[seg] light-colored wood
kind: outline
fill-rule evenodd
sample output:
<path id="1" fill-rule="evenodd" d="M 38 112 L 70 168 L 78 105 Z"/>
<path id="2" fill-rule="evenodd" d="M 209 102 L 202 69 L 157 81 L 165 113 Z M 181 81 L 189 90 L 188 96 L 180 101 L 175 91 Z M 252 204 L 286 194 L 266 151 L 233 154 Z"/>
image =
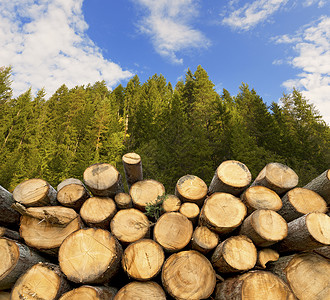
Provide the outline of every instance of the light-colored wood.
<path id="1" fill-rule="evenodd" d="M 38 263 L 25 272 L 17 281 L 14 286 L 12 290 L 11 296 L 11 300 L 33 299 L 54 300 L 58 299 L 62 294 L 66 292 L 70 289 L 70 285 L 57 265 L 46 263 Z"/>
<path id="2" fill-rule="evenodd" d="M 193 230 L 193 226 L 191 221 L 186 217 L 180 213 L 176 212 L 164 213 L 158 220 L 154 228 L 154 240 L 160 244 L 164 249 L 166 251 L 171 252 L 175 252 L 180 250 L 184 248 L 189 242 L 192 236 Z"/>
<path id="3" fill-rule="evenodd" d="M 252 177 L 250 172 L 246 165 L 238 161 L 232 160 L 228 160 L 221 163 L 218 167 L 214 175 L 209 187 L 209 194 L 217 192 L 223 192 L 232 194 L 237 196 L 250 184 Z"/>
<path id="4" fill-rule="evenodd" d="M 257 250 L 255 246 L 251 240 L 245 236 L 241 235 L 239 236 L 233 236 L 228 238 L 218 245 L 215 250 L 211 258 L 212 265 L 218 272 L 223 273 L 232 273 L 250 270 L 255 266 L 257 259 Z"/>
<path id="5" fill-rule="evenodd" d="M 286 252 L 297 251 L 310 250 L 325 246 L 330 244 L 330 218 L 328 215 L 321 213 L 310 213 L 299 218 L 289 223 L 288 224 L 288 234 L 286 238 L 277 245 L 276 249 L 280 252 Z"/>
<path id="6" fill-rule="evenodd" d="M 122 267 L 129 277 L 140 281 L 146 281 L 151 279 L 155 277 L 160 271 L 165 259 L 164 251 L 160 245 L 154 241 L 150 239 L 142 239 L 138 241 L 129 245 L 125 250 L 122 257 Z"/>
<path id="7" fill-rule="evenodd" d="M 117 192 L 123 191 L 121 178 L 120 174 L 116 168 L 110 164 L 104 163 L 98 163 L 90 166 L 84 171 L 83 176 L 83 180 L 88 189 L 91 191 L 94 196 L 110 197 L 114 197 Z"/>
<path id="8" fill-rule="evenodd" d="M 128 194 L 123 192 L 119 192 L 121 193 L 116 194 L 114 198 L 114 200 L 116 204 L 118 210 L 121 209 L 126 209 L 131 208 L 133 207 L 132 200 L 131 196 Z"/>
<path id="9" fill-rule="evenodd" d="M 216 289 L 215 296 L 215 300 L 227 300 L 231 299 L 240 300 L 287 300 L 296 300 L 296 298 L 287 285 L 280 278 L 273 274 L 269 272 L 265 271 L 251 271 L 236 277 L 232 277 L 228 279 L 221 283 L 217 284 Z"/>
<path id="10" fill-rule="evenodd" d="M 199 206 L 202 206 L 205 198 L 207 194 L 207 186 L 205 182 L 200 178 L 194 175 L 185 175 L 178 180 L 175 187 L 175 195 L 183 202 L 190 202 L 195 203 Z"/>
<path id="11" fill-rule="evenodd" d="M 5 237 L 14 240 L 22 242 L 23 240 L 17 231 L 12 230 L 4 227 L 0 227 L 0 238 L 3 237 Z"/>
<path id="12" fill-rule="evenodd" d="M 270 210 L 256 210 L 249 216 L 245 219 L 240 229 L 240 234 L 248 236 L 252 240 L 256 246 L 262 247 L 266 247 L 274 244 L 282 240 L 287 236 L 288 232 L 288 227 L 286 222 L 279 214 L 274 211 Z"/>
<path id="13" fill-rule="evenodd" d="M 40 206 L 57 205 L 56 194 L 56 190 L 46 181 L 42 179 L 35 178 L 29 179 L 23 182 L 16 186 L 13 192 L 13 196 L 14 200 L 22 204 L 27 207 L 36 206 Z"/>
<path id="14" fill-rule="evenodd" d="M 327 213 L 327 204 L 321 196 L 315 192 L 308 189 L 302 188 L 297 187 L 287 192 L 282 198 L 283 206 L 278 212 L 287 222 L 289 222 L 302 216 L 309 213 L 316 212 Z"/>
<path id="15" fill-rule="evenodd" d="M 12 194 L 0 185 L 0 226 L 7 226 L 16 225 L 19 223 L 20 215 L 18 212 L 11 207 L 14 202 L 14 200 Z"/>
<path id="16" fill-rule="evenodd" d="M 18 278 L 29 268 L 35 264 L 39 262 L 44 262 L 46 258 L 44 258 L 31 249 L 25 245 L 9 239 L 5 238 L 0 238 L 0 255 L 1 259 L 0 268 L 0 290 L 10 289 L 15 283 Z"/>
<path id="17" fill-rule="evenodd" d="M 128 188 L 129 189 L 135 182 L 143 180 L 143 176 L 142 161 L 140 156 L 136 153 L 127 153 L 122 156 L 122 160 L 124 168 L 125 175 Z"/>
<path id="18" fill-rule="evenodd" d="M 287 166 L 280 163 L 268 163 L 260 172 L 251 186 L 259 185 L 267 187 L 275 191 L 277 194 L 281 195 L 297 186 L 299 180 L 298 176 L 292 169 Z"/>
<path id="19" fill-rule="evenodd" d="M 240 197 L 242 201 L 246 206 L 248 210 L 248 214 L 250 214 L 254 211 L 258 209 L 268 209 L 272 210 L 277 211 L 282 208 L 282 203 L 281 199 L 277 193 L 270 189 L 263 186 L 252 186 L 247 189 Z"/>
<path id="20" fill-rule="evenodd" d="M 257 266 L 263 269 L 266 269 L 267 267 L 267 263 L 277 261 L 279 258 L 279 253 L 273 249 L 269 248 L 264 248 L 258 251 Z"/>
<path id="21" fill-rule="evenodd" d="M 166 196 L 162 205 L 163 210 L 165 213 L 168 212 L 174 212 L 179 211 L 180 207 L 181 207 L 181 203 L 180 199 L 176 196 L 171 194 L 166 195 Z"/>
<path id="22" fill-rule="evenodd" d="M 147 237 L 149 234 L 150 223 L 146 215 L 140 211 L 136 209 L 132 208 L 133 209 L 127 209 L 118 211 L 111 221 L 110 224 L 111 231 L 119 241 L 125 244 L 131 243 L 143 238 Z"/>
<path id="23" fill-rule="evenodd" d="M 162 283 L 164 288 L 170 295 L 176 299 L 198 300 L 199 299 L 208 299 L 212 294 L 216 284 L 216 277 L 215 272 L 209 260 L 205 256 L 198 252 L 193 250 L 185 251 L 173 254 L 165 261 L 162 271 Z"/>
<path id="24" fill-rule="evenodd" d="M 328 169 L 321 174 L 306 185 L 303 187 L 305 188 L 313 191 L 319 194 L 326 202 L 329 207 L 330 205 L 330 169 Z"/>
<path id="25" fill-rule="evenodd" d="M 10 300 L 10 293 L 8 292 L 0 292 L 0 300 Z"/>
<path id="26" fill-rule="evenodd" d="M 288 284 L 296 296 L 300 300 L 328 300 L 330 293 L 330 261 L 327 259 L 315 253 L 303 253 L 287 256 L 282 256 L 276 262 L 270 263 L 270 270 L 277 275 Z"/>
<path id="27" fill-rule="evenodd" d="M 203 225 L 208 227 L 212 230 L 220 234 L 228 233 L 232 231 L 241 225 L 247 213 L 246 207 L 239 198 L 227 193 L 214 193 L 206 199 L 200 213 L 200 217 L 199 221 L 200 225 Z"/>
<path id="28" fill-rule="evenodd" d="M 90 227 L 96 227 L 105 229 L 109 230 L 110 221 L 117 212 L 115 202 L 111 198 L 103 197 L 91 197 L 85 201 L 80 210 L 80 215 L 84 222 Z"/>
<path id="29" fill-rule="evenodd" d="M 217 246 L 219 242 L 219 238 L 217 234 L 205 226 L 199 226 L 195 228 L 195 229 L 192 236 L 191 243 L 192 249 L 196 250 L 202 253 L 202 254 L 206 254 L 212 250 Z"/>
<path id="30" fill-rule="evenodd" d="M 76 231 L 66 238 L 63 242 L 60 248 L 58 257 L 61 270 L 67 277 L 71 281 L 78 283 L 83 283 L 96 284 L 108 282 L 117 272 L 120 266 L 120 261 L 122 254 L 122 248 L 116 238 L 106 230 L 95 228 L 89 228 Z"/>
<path id="31" fill-rule="evenodd" d="M 83 183 L 78 179 L 73 178 L 69 178 L 61 182 L 57 187 L 57 198 L 58 202 L 64 206 L 74 208 L 75 210 L 79 210 L 84 202 L 90 197 L 90 195 Z"/>
<path id="32" fill-rule="evenodd" d="M 60 297 L 59 300 L 113 300 L 117 292 L 117 289 L 112 287 L 100 286 L 96 286 L 84 285 L 80 287 L 67 292 Z"/>
<path id="33" fill-rule="evenodd" d="M 197 204 L 189 202 L 186 202 L 182 204 L 179 210 L 179 212 L 185 216 L 194 224 L 196 223 L 199 217 L 200 210 Z"/>
<path id="34" fill-rule="evenodd" d="M 164 291 L 160 285 L 156 283 L 151 281 L 145 282 L 138 282 L 134 281 L 134 282 L 129 283 L 120 289 L 114 298 L 114 300 L 166 300 L 166 295 Z"/>

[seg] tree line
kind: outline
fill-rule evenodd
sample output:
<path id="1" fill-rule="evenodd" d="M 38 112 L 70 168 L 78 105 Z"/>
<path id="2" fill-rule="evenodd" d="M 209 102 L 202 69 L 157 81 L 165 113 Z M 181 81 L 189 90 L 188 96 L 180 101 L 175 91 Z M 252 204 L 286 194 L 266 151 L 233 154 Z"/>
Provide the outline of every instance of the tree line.
<path id="1" fill-rule="evenodd" d="M 123 174 L 121 158 L 124 153 L 136 152 L 142 157 L 144 177 L 158 180 L 164 184 L 168 193 L 172 193 L 176 182 L 182 175 L 191 174 L 198 176 L 209 184 L 218 165 L 224 160 L 232 159 L 240 161 L 247 165 L 254 178 L 267 162 L 279 162 L 288 165 L 298 173 L 301 187 L 329 167 L 330 155 L 330 131 L 328 126 L 311 103 L 296 89 L 282 97 L 278 103 L 273 102 L 269 107 L 253 88 L 244 83 L 239 88 L 239 93 L 233 96 L 225 88 L 220 95 L 216 90 L 206 71 L 199 65 L 195 72 L 188 70 L 184 80 L 178 81 L 174 88 L 163 75 L 155 74 L 142 84 L 136 74 L 125 86 L 119 84 L 114 90 L 109 90 L 104 81 L 72 88 L 62 85 L 48 100 L 43 89 L 34 96 L 30 89 L 17 97 L 12 97 L 11 80 L 11 67 L 0 67 L 0 185 L 12 191 L 18 183 L 29 178 L 42 178 L 55 186 L 63 180 L 70 177 L 82 178 L 83 171 L 91 164 L 99 162 L 107 162 L 113 164 Z"/>

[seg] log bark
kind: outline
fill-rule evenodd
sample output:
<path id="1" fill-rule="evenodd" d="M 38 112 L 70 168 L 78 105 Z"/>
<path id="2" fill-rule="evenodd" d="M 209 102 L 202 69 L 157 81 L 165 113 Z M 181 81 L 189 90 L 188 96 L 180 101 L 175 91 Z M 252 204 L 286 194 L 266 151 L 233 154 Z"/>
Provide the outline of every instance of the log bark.
<path id="1" fill-rule="evenodd" d="M 205 226 L 199 226 L 195 228 L 195 229 L 192 236 L 191 243 L 192 249 L 200 252 L 203 254 L 207 254 L 217 246 L 219 242 L 219 238 L 217 234 L 209 229 Z"/>
<path id="2" fill-rule="evenodd" d="M 90 195 L 88 191 L 82 182 L 78 179 L 73 178 L 69 178 L 61 182 L 57 187 L 57 198 L 58 202 L 64 206 L 72 208 L 76 210 L 79 210 L 84 202 L 90 197 Z"/>
<path id="3" fill-rule="evenodd" d="M 292 169 L 287 166 L 280 163 L 269 163 L 263 168 L 254 181 L 251 186 L 260 186 L 258 185 L 264 186 L 273 190 L 279 195 L 283 194 L 293 188 L 298 184 L 298 176 Z"/>
<path id="4" fill-rule="evenodd" d="M 215 300 L 226 300 L 230 299 L 245 300 L 265 300 L 263 299 L 272 300 L 277 300 L 282 299 L 291 300 L 295 300 L 296 298 L 287 285 L 280 278 L 273 274 L 269 272 L 265 271 L 251 271 L 242 275 L 230 278 L 221 283 L 217 284 L 215 294 Z"/>
<path id="5" fill-rule="evenodd" d="M 329 299 L 330 291 L 330 264 L 329 260 L 315 253 L 302 253 L 300 254 L 296 254 L 289 256 L 280 257 L 278 261 L 270 263 L 270 270 L 288 284 L 298 299 L 303 300 L 309 300 L 313 299 L 318 300 L 324 300 Z"/>
<path id="6" fill-rule="evenodd" d="M 324 247 L 317 248 L 312 251 L 316 253 L 320 255 L 321 255 L 326 258 L 330 259 L 330 246 L 322 246 Z"/>
<path id="7" fill-rule="evenodd" d="M 1 259 L 0 268 L 0 290 L 10 289 L 15 283 L 20 276 L 29 268 L 37 263 L 46 261 L 46 259 L 41 256 L 31 249 L 25 245 L 9 239 L 5 238 L 0 238 L 0 255 Z"/>
<path id="8" fill-rule="evenodd" d="M 85 201 L 80 210 L 80 215 L 84 222 L 90 227 L 95 227 L 104 229 L 109 230 L 110 222 L 113 217 L 117 211 L 115 202 L 111 198 L 103 197 L 91 197 Z"/>
<path id="9" fill-rule="evenodd" d="M 118 210 L 121 209 L 126 209 L 131 208 L 133 207 L 132 200 L 131 196 L 130 195 L 126 193 L 121 192 L 117 194 L 116 194 L 114 198 L 114 200 L 116 204 Z"/>
<path id="10" fill-rule="evenodd" d="M 66 275 L 69 280 L 77 283 L 92 284 L 96 284 L 108 282 L 117 272 L 120 266 L 120 261 L 122 254 L 122 247 L 114 236 L 108 231 L 96 228 L 89 228 L 79 230 L 73 233 L 64 240 L 60 248 L 58 257 L 61 270 Z"/>
<path id="11" fill-rule="evenodd" d="M 246 205 L 248 213 L 249 214 L 258 209 L 268 209 L 276 211 L 280 210 L 282 206 L 282 201 L 278 194 L 272 190 L 263 186 L 252 186 L 247 189 L 240 197 L 242 202 Z"/>
<path id="12" fill-rule="evenodd" d="M 155 282 L 150 281 L 148 282 L 134 282 L 136 281 L 129 283 L 120 289 L 114 298 L 114 300 L 147 300 L 145 299 L 152 300 L 166 300 L 166 295 L 164 291 L 160 285 Z"/>
<path id="13" fill-rule="evenodd" d="M 1 186 L 0 187 L 0 226 L 15 226 L 19 223 L 20 215 L 18 212 L 11 207 L 14 202 L 14 201 L 13 197 L 11 193 Z"/>
<path id="14" fill-rule="evenodd" d="M 280 252 L 288 252 L 310 250 L 325 246 L 330 245 L 330 217 L 325 214 L 321 213 L 310 213 L 299 218 L 293 221 L 288 224 L 288 234 L 286 238 L 277 245 L 276 244 L 276 249 Z"/>
<path id="15" fill-rule="evenodd" d="M 41 206 L 58 205 L 56 198 L 56 191 L 49 183 L 42 179 L 34 178 L 33 179 L 29 179 L 25 181 L 16 186 L 13 192 L 13 196 L 14 200 L 27 207 L 37 206 Z"/>
<path id="16" fill-rule="evenodd" d="M 5 227 L 0 227 L 0 238 L 3 237 L 13 240 L 21 242 L 24 240 L 22 238 L 17 231 L 12 230 Z"/>
<path id="17" fill-rule="evenodd" d="M 12 290 L 11 297 L 12 300 L 31 299 L 35 299 L 54 300 L 58 299 L 61 295 L 69 290 L 70 286 L 68 282 L 65 278 L 59 267 L 56 265 L 48 263 L 38 263 L 25 272 L 17 281 L 14 286 Z"/>
<path id="18" fill-rule="evenodd" d="M 303 188 L 294 188 L 286 193 L 282 198 L 283 206 L 278 212 L 288 223 L 306 214 L 314 212 L 327 213 L 327 205 L 323 198 L 318 194 L 310 190 Z"/>
<path id="19" fill-rule="evenodd" d="M 241 235 L 239 236 L 233 236 L 227 239 L 218 245 L 215 250 L 211 258 L 211 262 L 213 266 L 218 272 L 223 273 L 233 273 L 245 271 L 252 269 L 255 265 L 257 260 L 257 250 L 252 241 L 245 236 Z"/>
<path id="20" fill-rule="evenodd" d="M 180 207 L 181 207 L 181 203 L 180 199 L 176 196 L 171 194 L 167 194 L 165 198 L 163 203 L 162 206 L 164 213 L 169 212 L 175 212 L 179 211 Z"/>
<path id="21" fill-rule="evenodd" d="M 172 252 L 176 252 L 182 249 L 187 246 L 192 236 L 193 230 L 193 226 L 191 222 L 185 216 L 180 213 L 176 212 L 164 213 L 158 220 L 154 228 L 154 240 L 160 244 L 164 249 L 165 251 Z"/>
<path id="22" fill-rule="evenodd" d="M 127 154 L 123 155 L 122 160 L 124 168 L 125 176 L 128 188 L 129 189 L 135 182 L 144 180 L 143 179 L 143 175 L 142 162 L 140 155 L 139 155 L 135 153 L 125 153 Z"/>
<path id="23" fill-rule="evenodd" d="M 143 238 L 148 237 L 150 232 L 149 227 L 150 229 L 150 223 L 148 219 L 145 214 L 140 211 L 136 209 L 132 208 L 133 209 L 127 209 L 118 211 L 111 221 L 110 224 L 111 231 L 117 239 L 125 245 L 136 241 Z"/>
<path id="24" fill-rule="evenodd" d="M 112 287 L 100 286 L 96 286 L 84 285 L 80 287 L 67 292 L 60 297 L 59 300 L 80 300 L 84 299 L 93 300 L 113 300 L 117 292 L 117 289 Z"/>
<path id="25" fill-rule="evenodd" d="M 164 251 L 160 245 L 154 241 L 150 239 L 143 239 L 129 245 L 125 250 L 122 257 L 122 266 L 124 270 L 130 278 L 141 281 L 146 281 L 151 279 L 155 277 L 160 271 L 165 259 Z"/>
<path id="26" fill-rule="evenodd" d="M 208 299 L 213 292 L 216 284 L 216 277 L 215 272 L 209 260 L 205 256 L 198 252 L 193 250 L 185 251 L 173 254 L 165 261 L 162 271 L 162 282 L 165 289 L 170 295 L 176 299 L 198 300 L 199 299 Z"/>
<path id="27" fill-rule="evenodd" d="M 253 241 L 256 246 L 263 247 L 267 247 L 276 243 L 284 239 L 287 235 L 288 231 L 288 227 L 286 221 L 278 214 L 274 211 L 270 210 L 257 210 L 245 219 L 240 229 L 240 234 L 245 235 Z"/>
<path id="28" fill-rule="evenodd" d="M 206 199 L 201 211 L 199 220 L 199 224 L 206 226 L 212 230 L 220 234 L 228 233 L 240 226 L 244 219 L 247 213 L 246 206 L 241 202 L 239 198 L 227 193 L 214 193 Z"/>
<path id="29" fill-rule="evenodd" d="M 259 268 L 266 269 L 269 262 L 273 262 L 278 260 L 279 258 L 279 253 L 273 249 L 269 248 L 264 248 L 258 251 L 257 263 L 256 264 Z"/>
<path id="30" fill-rule="evenodd" d="M 197 204 L 198 206 L 202 206 L 206 197 L 207 193 L 207 186 L 205 182 L 200 178 L 196 176 L 192 175 L 185 175 L 178 180 L 175 187 L 175 195 L 183 202 L 191 202 Z"/>
<path id="31" fill-rule="evenodd" d="M 200 210 L 197 204 L 188 202 L 182 204 L 179 210 L 179 212 L 185 216 L 195 225 L 198 220 Z"/>
<path id="32" fill-rule="evenodd" d="M 303 187 L 305 188 L 313 191 L 319 194 L 326 202 L 329 207 L 330 205 L 330 169 L 328 169 L 321 174 L 306 185 Z"/>
<path id="33" fill-rule="evenodd" d="M 83 176 L 83 180 L 88 189 L 91 191 L 94 196 L 109 197 L 114 197 L 116 193 L 124 191 L 123 190 L 121 176 L 117 169 L 113 166 L 109 164 L 105 163 L 98 163 L 90 166 L 84 171 Z"/>
<path id="34" fill-rule="evenodd" d="M 246 165 L 238 161 L 232 160 L 228 160 L 221 163 L 218 167 L 214 175 L 209 187 L 208 193 L 211 194 L 216 192 L 220 192 L 229 193 L 237 196 L 243 192 L 250 183 L 252 178 L 251 174 L 249 170 Z"/>

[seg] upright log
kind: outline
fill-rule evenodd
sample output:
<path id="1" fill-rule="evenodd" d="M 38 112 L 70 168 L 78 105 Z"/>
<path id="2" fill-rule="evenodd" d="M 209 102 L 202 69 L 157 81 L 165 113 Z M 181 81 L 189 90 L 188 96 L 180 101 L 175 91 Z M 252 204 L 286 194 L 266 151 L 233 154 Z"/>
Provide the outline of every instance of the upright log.
<path id="1" fill-rule="evenodd" d="M 203 254 L 207 254 L 217 246 L 219 242 L 219 238 L 217 234 L 205 226 L 200 226 L 196 227 L 193 233 L 191 241 L 191 246 L 193 250 L 197 250 Z"/>
<path id="2" fill-rule="evenodd" d="M 117 209 L 125 209 L 132 208 L 133 204 L 132 203 L 132 199 L 130 195 L 126 193 L 122 192 L 118 193 L 117 193 L 114 198 L 115 204 L 116 202 Z"/>
<path id="3" fill-rule="evenodd" d="M 20 215 L 18 212 L 11 207 L 14 202 L 14 201 L 13 197 L 11 193 L 1 186 L 0 187 L 0 226 L 15 226 L 19 223 Z"/>
<path id="4" fill-rule="evenodd" d="M 305 188 L 313 191 L 319 194 L 326 202 L 329 207 L 330 205 L 330 169 L 328 169 L 321 174 L 306 185 L 303 187 Z"/>
<path id="5" fill-rule="evenodd" d="M 233 195 L 237 196 L 250 184 L 252 177 L 250 172 L 246 165 L 238 161 L 232 160 L 228 160 L 221 163 L 218 167 L 214 175 L 209 187 L 209 194 L 217 192 L 221 192 L 233 194 Z"/>
<path id="6" fill-rule="evenodd" d="M 114 300 L 147 300 L 145 299 L 152 300 L 166 300 L 166 295 L 164 291 L 160 285 L 155 282 L 150 281 L 146 282 L 138 282 L 134 281 L 129 283 L 120 289 L 114 298 Z"/>
<path id="7" fill-rule="evenodd" d="M 100 286 L 96 286 L 84 285 L 80 287 L 67 292 L 60 297 L 59 300 L 80 300 L 84 299 L 93 300 L 113 300 L 117 292 L 117 289 L 112 287 Z"/>
<path id="8" fill-rule="evenodd" d="M 128 188 L 129 189 L 135 182 L 143 180 L 142 160 L 141 159 L 140 155 L 139 155 L 135 153 L 126 153 L 122 158 L 126 180 Z"/>

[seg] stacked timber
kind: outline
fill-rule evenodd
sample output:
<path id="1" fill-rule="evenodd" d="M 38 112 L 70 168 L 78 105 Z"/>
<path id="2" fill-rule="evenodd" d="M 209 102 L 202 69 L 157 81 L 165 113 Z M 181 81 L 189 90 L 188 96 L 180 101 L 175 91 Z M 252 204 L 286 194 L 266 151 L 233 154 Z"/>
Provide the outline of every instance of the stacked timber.
<path id="1" fill-rule="evenodd" d="M 172 194 L 166 193 L 164 185 L 155 179 L 143 179 L 141 156 L 135 153 L 128 153 L 121 158 L 126 179 L 125 189 L 122 183 L 122 176 L 115 167 L 107 163 L 98 163 L 87 167 L 81 179 L 69 178 L 59 183 L 56 190 L 44 179 L 33 178 L 20 183 L 12 193 L 0 186 L 0 299 L 48 299 L 52 300 L 83 299 L 115 300 L 176 299 L 181 300 L 220 299 L 270 300 L 305 299 L 329 300 L 330 292 L 330 219 L 327 209 L 329 202 L 329 169 L 304 187 L 297 187 L 299 177 L 290 167 L 277 163 L 270 163 L 263 168 L 253 182 L 250 171 L 245 164 L 234 160 L 224 161 L 217 167 L 209 186 L 198 176 L 187 174 L 178 179 Z"/>

